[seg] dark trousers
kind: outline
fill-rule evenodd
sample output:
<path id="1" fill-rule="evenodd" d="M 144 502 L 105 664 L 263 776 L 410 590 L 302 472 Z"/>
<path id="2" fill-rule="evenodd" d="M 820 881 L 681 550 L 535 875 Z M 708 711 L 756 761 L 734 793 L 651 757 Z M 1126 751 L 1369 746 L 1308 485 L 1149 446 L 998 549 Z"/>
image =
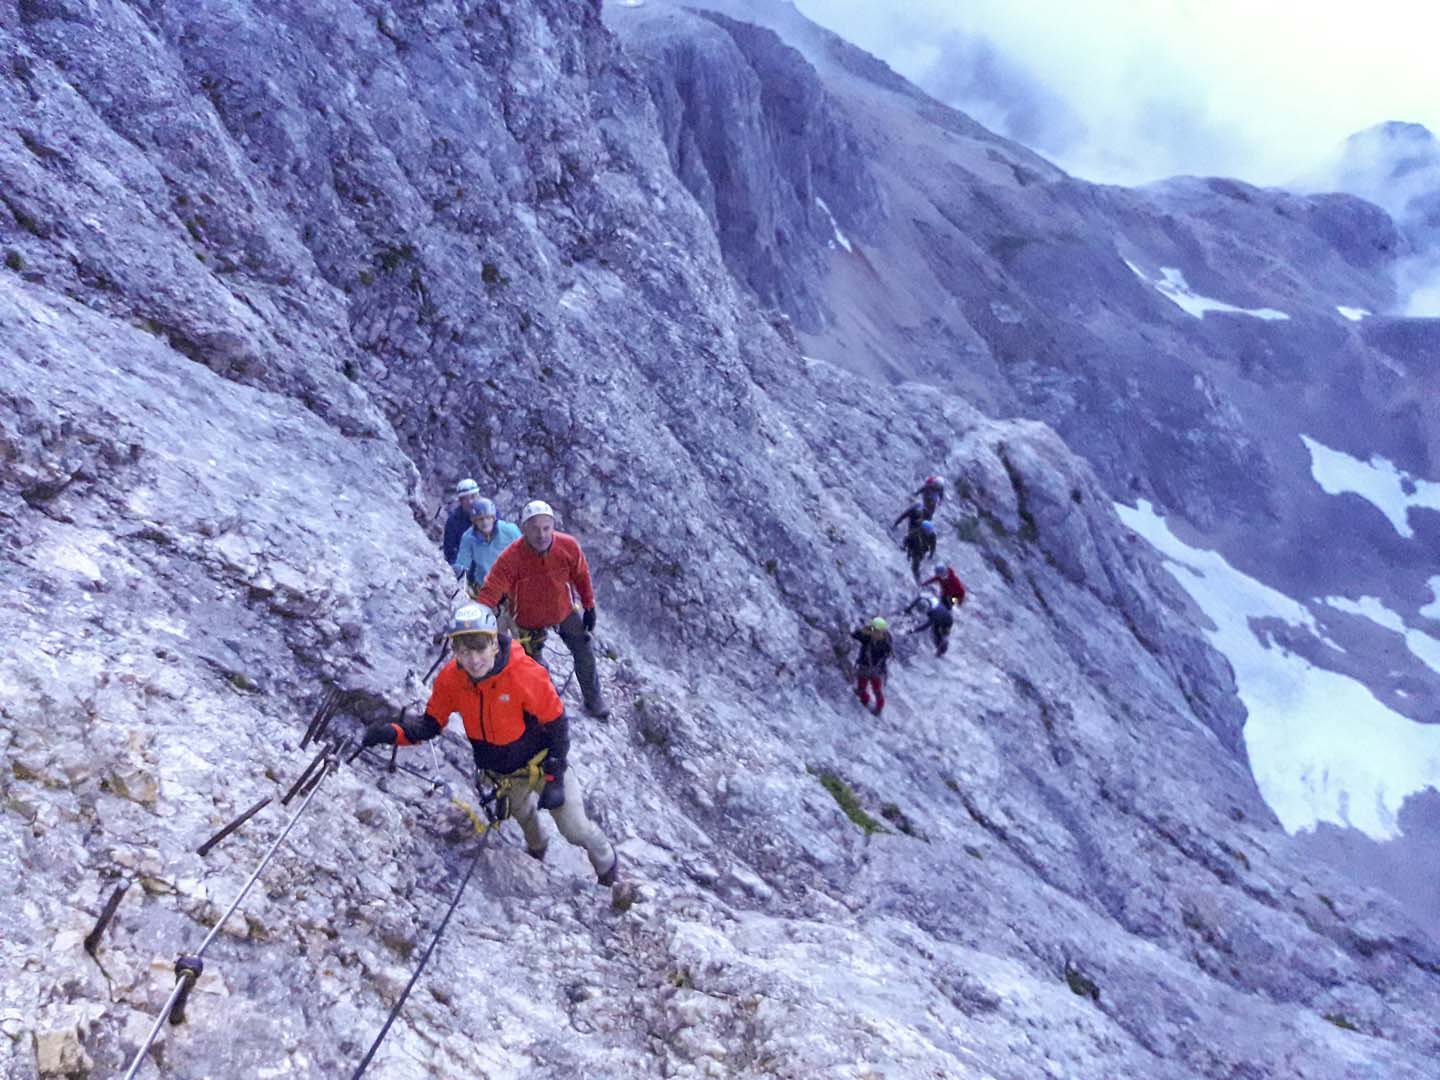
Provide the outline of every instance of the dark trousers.
<path id="1" fill-rule="evenodd" d="M 591 706 L 600 702 L 601 694 L 595 660 L 589 634 L 584 631 L 581 613 L 573 611 L 555 628 L 573 658 L 576 678 L 585 704 Z M 545 641 L 544 629 L 521 628 L 525 634 L 532 637 L 531 643 L 525 651 L 537 660 L 541 659 Z"/>
<path id="2" fill-rule="evenodd" d="M 933 624 L 930 628 L 936 651 L 936 656 L 943 656 L 948 648 L 948 639 L 952 626 L 941 624 Z"/>
<path id="3" fill-rule="evenodd" d="M 906 539 L 905 550 L 909 558 L 914 579 L 918 584 L 921 563 L 928 556 L 934 556 L 936 549 L 936 538 L 932 535 L 917 539 Z"/>

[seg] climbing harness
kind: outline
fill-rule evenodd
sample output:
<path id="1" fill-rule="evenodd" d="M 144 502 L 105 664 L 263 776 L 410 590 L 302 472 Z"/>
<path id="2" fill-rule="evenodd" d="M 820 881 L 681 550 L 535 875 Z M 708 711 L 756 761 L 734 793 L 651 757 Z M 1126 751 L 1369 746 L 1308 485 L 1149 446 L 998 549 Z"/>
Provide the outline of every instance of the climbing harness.
<path id="1" fill-rule="evenodd" d="M 529 630 L 523 630 L 517 627 L 514 639 L 520 643 L 525 653 L 533 659 L 537 659 L 544 649 L 548 636 L 548 628 L 540 628 Z"/>
<path id="2" fill-rule="evenodd" d="M 502 819 L 509 816 L 508 809 L 517 798 L 522 798 L 530 792 L 538 791 L 543 787 L 545 775 L 542 765 L 549 753 L 548 749 L 542 749 L 530 758 L 525 766 L 506 774 L 499 774 L 484 770 L 476 777 L 477 790 L 482 790 L 482 780 L 493 789 L 496 805 L 506 807 L 507 813 L 498 816 Z"/>
<path id="3" fill-rule="evenodd" d="M 189 995 L 204 969 L 203 955 L 248 893 L 315 796 L 321 780 L 338 766 L 341 753 L 348 743 L 348 738 L 341 738 L 322 751 L 321 763 L 312 780 L 308 782 L 304 799 L 270 846 L 230 906 L 214 925 L 196 952 L 178 957 L 174 967 L 176 983 L 148 1035 L 137 1052 L 122 1080 L 131 1080 L 137 1074 L 166 1020 L 172 1025 L 183 1023 Z M 299 790 L 302 781 L 297 781 L 291 795 Z"/>

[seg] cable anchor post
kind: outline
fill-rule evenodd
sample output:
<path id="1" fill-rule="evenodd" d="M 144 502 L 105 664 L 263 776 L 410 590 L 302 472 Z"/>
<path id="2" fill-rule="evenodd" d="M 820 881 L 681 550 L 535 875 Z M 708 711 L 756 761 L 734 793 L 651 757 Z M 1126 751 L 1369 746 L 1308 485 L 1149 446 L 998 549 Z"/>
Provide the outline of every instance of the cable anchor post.
<path id="1" fill-rule="evenodd" d="M 182 955 L 175 962 L 174 969 L 179 987 L 176 997 L 169 1013 L 169 1023 L 173 1026 L 185 1023 L 185 1010 L 190 993 L 204 970 L 204 963 L 202 957 Z"/>

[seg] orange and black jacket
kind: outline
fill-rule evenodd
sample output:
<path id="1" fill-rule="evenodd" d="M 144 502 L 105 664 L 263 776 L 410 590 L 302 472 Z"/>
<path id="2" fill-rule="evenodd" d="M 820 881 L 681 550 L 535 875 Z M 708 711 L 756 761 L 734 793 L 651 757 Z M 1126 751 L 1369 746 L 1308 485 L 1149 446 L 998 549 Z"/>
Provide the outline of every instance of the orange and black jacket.
<path id="1" fill-rule="evenodd" d="M 568 717 L 547 671 L 504 636 L 500 634 L 498 655 L 490 673 L 473 680 L 453 658 L 437 676 L 423 717 L 395 725 L 399 745 L 410 745 L 438 737 L 454 713 L 460 715 L 471 743 L 476 767 L 503 774 L 523 767 L 540 749 L 547 749 L 546 771 L 562 768 L 569 751 Z"/>

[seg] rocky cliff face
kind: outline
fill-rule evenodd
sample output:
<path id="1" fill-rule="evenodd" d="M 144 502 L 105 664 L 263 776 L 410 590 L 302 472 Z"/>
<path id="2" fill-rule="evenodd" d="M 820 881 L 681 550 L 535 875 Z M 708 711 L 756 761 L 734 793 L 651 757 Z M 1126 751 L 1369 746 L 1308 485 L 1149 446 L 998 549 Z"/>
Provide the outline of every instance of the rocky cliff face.
<path id="1" fill-rule="evenodd" d="M 450 583 L 434 547 L 434 508 L 458 474 L 475 474 L 511 514 L 528 495 L 549 496 L 585 544 L 599 580 L 603 676 L 619 704 L 611 724 L 577 720 L 573 760 L 641 898 L 613 908 L 572 849 L 535 864 L 509 839 L 491 852 L 376 1066 L 387 1076 L 885 1075 L 1424 1076 L 1431 1065 L 1440 955 L 1398 915 L 1296 855 L 1249 779 L 1229 668 L 1196 631 L 1188 598 L 1114 516 L 1103 481 L 1044 424 L 994 420 L 948 390 L 881 384 L 800 352 L 747 295 L 818 296 L 799 253 L 745 254 L 725 199 L 692 198 L 674 171 L 684 139 L 590 4 L 159 4 L 28 0 L 0 5 L 5 123 L 0 129 L 0 514 L 6 523 L 0 857 L 15 887 L 0 954 L 0 1069 L 8 1076 L 116 1074 L 170 991 L 172 956 L 195 947 L 244 882 L 284 818 L 273 806 L 202 859 L 198 841 L 300 771 L 299 733 L 323 689 L 344 691 L 341 731 L 419 700 Z M 402 987 L 471 850 L 458 739 L 403 754 L 436 785 L 362 761 L 337 772 L 211 951 L 185 1026 L 167 1029 L 146 1074 L 332 1076 L 352 1069 Z M 841 678 L 848 626 L 907 599 L 910 579 L 883 525 L 916 476 L 934 469 L 953 480 L 942 546 L 974 593 L 943 661 L 905 634 L 883 722 L 859 710 Z M 773 235 L 814 195 L 854 230 L 871 183 L 803 141 L 754 174 L 753 192 L 774 186 Z M 777 76 L 799 62 L 767 33 L 705 18 L 701 43 Z M 799 73 L 793 100 L 821 131 L 843 124 Z M 131 883 L 93 957 L 81 945 L 117 882 Z M 747 114 L 775 125 L 792 110 L 761 92 Z M 816 217 L 796 236 L 834 254 Z"/>
<path id="2" fill-rule="evenodd" d="M 854 189 L 874 192 L 864 211 L 835 217 L 839 236 L 806 290 L 823 314 L 818 329 L 794 308 L 805 351 L 878 379 L 926 382 L 963 395 L 993 415 L 1042 418 L 1091 463 L 1114 499 L 1158 507 L 1200 557 L 1211 551 L 1288 605 L 1278 639 L 1240 624 L 1241 643 L 1255 651 L 1283 641 L 1277 660 L 1338 677 L 1356 703 L 1331 719 L 1386 749 L 1393 764 L 1355 780 L 1345 735 L 1279 764 L 1299 793 L 1291 820 L 1331 820 L 1393 835 L 1404 798 L 1440 781 L 1440 756 L 1428 703 L 1440 687 L 1433 559 L 1440 503 L 1433 319 L 1402 317 L 1431 258 L 1425 211 L 1433 185 L 1433 139 L 1412 125 L 1388 125 L 1351 141 L 1340 177 L 1345 190 L 1379 199 L 1396 217 L 1352 194 L 1297 194 L 1213 178 L 1179 178 L 1135 191 L 1080 182 L 935 102 L 784 4 L 708 0 L 686 7 L 659 2 L 610 12 L 609 24 L 643 62 L 665 123 L 706 141 L 715 160 L 762 160 L 811 116 L 826 115 L 831 145 L 846 147 Z M 822 93 L 783 123 L 747 128 L 695 127 L 716 108 L 691 109 L 686 87 L 734 82 L 733 68 L 767 86 L 765 56 L 787 46 L 803 54 Z M 673 41 L 711 42 L 740 19 L 769 31 L 725 32 L 733 48 L 692 49 L 713 71 L 677 77 Z M 1299 687 L 1276 692 L 1295 712 Z M 1183 582 L 1202 577 L 1182 562 L 1175 571 Z"/>

